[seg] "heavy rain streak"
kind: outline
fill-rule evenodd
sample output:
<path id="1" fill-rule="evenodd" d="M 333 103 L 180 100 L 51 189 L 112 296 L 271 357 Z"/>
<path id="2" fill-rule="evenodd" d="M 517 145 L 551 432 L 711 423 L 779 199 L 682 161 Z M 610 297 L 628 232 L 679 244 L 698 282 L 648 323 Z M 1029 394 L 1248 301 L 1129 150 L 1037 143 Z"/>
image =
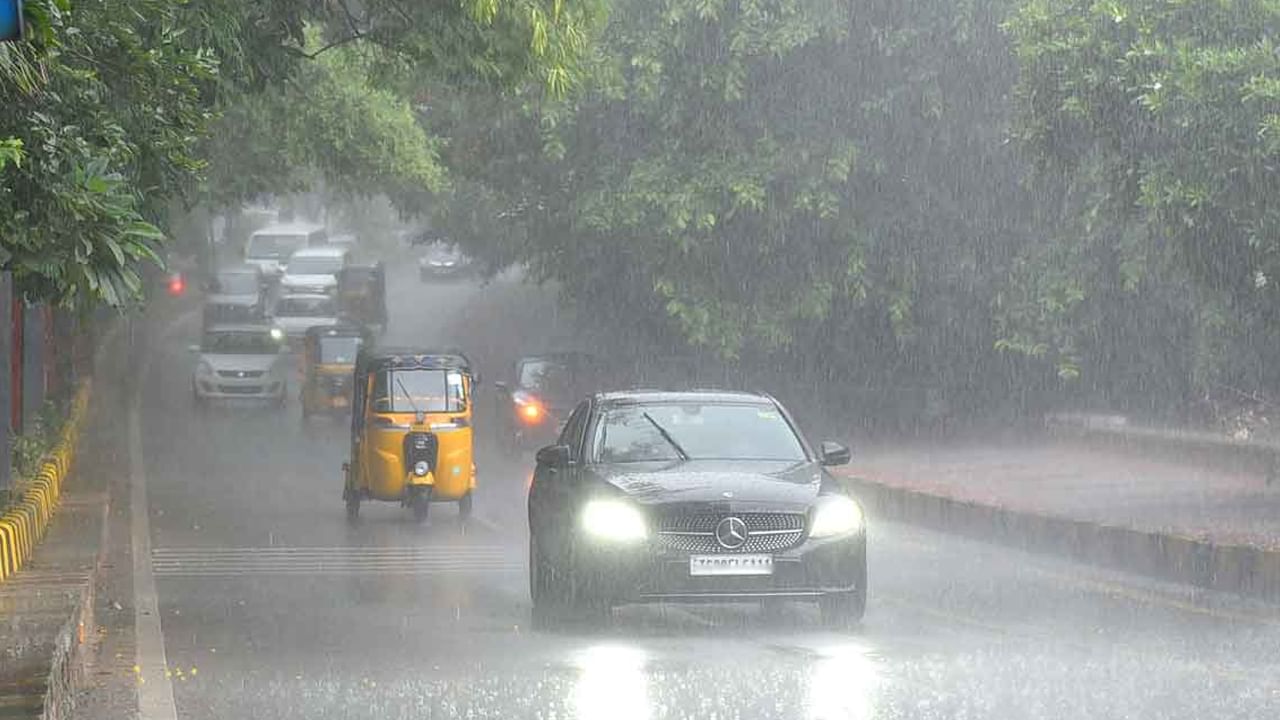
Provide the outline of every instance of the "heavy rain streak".
<path id="1" fill-rule="evenodd" d="M 0 0 L 0 457 L 0 717 L 51 720 L 451 720 L 1280 719 L 1280 427 L 1280 233 L 1280 3 L 1267 0 Z"/>

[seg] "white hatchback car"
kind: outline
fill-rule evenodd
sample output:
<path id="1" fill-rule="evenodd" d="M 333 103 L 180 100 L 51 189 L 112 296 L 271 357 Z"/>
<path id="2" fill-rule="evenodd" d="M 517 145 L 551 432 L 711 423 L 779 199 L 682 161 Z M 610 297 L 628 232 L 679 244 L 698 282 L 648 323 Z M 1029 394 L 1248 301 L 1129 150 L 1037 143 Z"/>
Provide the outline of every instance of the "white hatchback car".
<path id="1" fill-rule="evenodd" d="M 204 331 L 201 344 L 190 348 L 199 355 L 192 379 L 193 400 L 199 408 L 214 400 L 253 400 L 266 401 L 282 407 L 285 403 L 288 383 L 289 361 L 284 343 L 284 333 L 278 328 L 266 325 L 214 325 Z"/>
<path id="2" fill-rule="evenodd" d="M 338 285 L 338 276 L 349 263 L 351 251 L 345 247 L 326 247 L 301 248 L 292 254 L 285 268 L 280 287 L 283 294 L 325 294 L 336 293 Z"/>

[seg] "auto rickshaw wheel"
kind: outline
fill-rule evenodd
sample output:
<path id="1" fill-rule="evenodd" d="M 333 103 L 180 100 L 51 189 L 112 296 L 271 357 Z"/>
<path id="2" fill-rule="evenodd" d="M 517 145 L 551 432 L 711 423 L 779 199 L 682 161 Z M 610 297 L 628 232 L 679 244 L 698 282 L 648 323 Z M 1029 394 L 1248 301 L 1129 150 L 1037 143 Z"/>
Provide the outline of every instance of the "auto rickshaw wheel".
<path id="1" fill-rule="evenodd" d="M 458 500 L 459 515 L 464 520 L 469 519 L 472 514 L 473 508 L 473 493 L 469 491 Z"/>

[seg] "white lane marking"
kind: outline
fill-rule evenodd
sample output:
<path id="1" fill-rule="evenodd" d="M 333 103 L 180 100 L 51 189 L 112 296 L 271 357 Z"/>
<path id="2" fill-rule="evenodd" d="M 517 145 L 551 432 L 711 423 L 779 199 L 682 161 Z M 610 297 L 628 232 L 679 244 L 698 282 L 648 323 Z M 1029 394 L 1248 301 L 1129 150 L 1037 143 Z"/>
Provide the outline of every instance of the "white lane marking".
<path id="1" fill-rule="evenodd" d="M 144 359 L 138 364 L 136 389 L 129 408 L 129 461 L 131 473 L 130 511 L 131 517 L 131 543 L 135 616 L 135 664 L 138 668 L 137 704 L 139 720 L 177 720 L 176 707 L 168 669 L 159 609 L 158 595 L 150 561 L 151 549 L 145 467 L 142 446 L 141 415 L 141 391 L 148 373 L 151 354 L 144 351 Z"/>
<path id="2" fill-rule="evenodd" d="M 415 575 L 511 573 L 523 573 L 524 560 L 507 549 L 495 546 L 371 547 L 273 547 L 207 547 L 155 548 L 152 553 L 152 563 L 156 577 L 279 575 Z"/>

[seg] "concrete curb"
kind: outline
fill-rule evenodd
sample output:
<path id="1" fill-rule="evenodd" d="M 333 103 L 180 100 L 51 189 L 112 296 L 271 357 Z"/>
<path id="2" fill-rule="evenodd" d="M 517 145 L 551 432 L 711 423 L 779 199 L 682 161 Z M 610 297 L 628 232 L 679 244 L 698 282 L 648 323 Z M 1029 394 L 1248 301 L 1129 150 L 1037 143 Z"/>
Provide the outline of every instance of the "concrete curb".
<path id="1" fill-rule="evenodd" d="M 77 692 L 88 684 L 87 672 L 94 647 L 92 638 L 97 628 L 95 611 L 97 579 L 105 561 L 108 544 L 109 514 L 110 502 L 102 505 L 102 524 L 97 555 L 87 583 L 81 593 L 79 601 L 72 614 L 55 639 L 50 669 L 46 683 L 42 714 L 43 720 L 71 720 L 75 717 Z"/>
<path id="2" fill-rule="evenodd" d="M 1220 545 L 1202 539 L 1020 511 L 900 488 L 851 476 L 845 478 L 875 516 L 1035 552 L 1062 555 L 1083 562 L 1189 585 L 1280 602 L 1280 551 L 1245 545 Z"/>
<path id="3" fill-rule="evenodd" d="M 57 446 L 43 461 L 33 481 L 9 510 L 0 516 L 0 582 L 16 574 L 30 558 L 37 544 L 44 534 L 60 500 L 62 488 L 74 462 L 81 425 L 85 416 L 91 394 L 91 382 L 87 379 L 80 384 L 73 400 L 70 413 Z"/>

